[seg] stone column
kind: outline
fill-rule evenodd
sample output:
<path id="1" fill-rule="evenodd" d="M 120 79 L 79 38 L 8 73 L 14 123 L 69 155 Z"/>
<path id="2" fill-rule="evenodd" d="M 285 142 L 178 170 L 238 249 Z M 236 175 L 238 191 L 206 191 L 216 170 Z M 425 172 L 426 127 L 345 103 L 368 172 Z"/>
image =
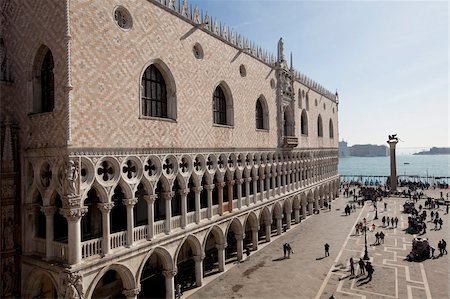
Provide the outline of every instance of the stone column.
<path id="1" fill-rule="evenodd" d="M 250 178 L 246 178 L 244 179 L 245 181 L 245 189 L 246 193 L 245 191 L 246 197 L 246 205 L 249 206 L 250 204 L 250 183 L 252 179 Z"/>
<path id="2" fill-rule="evenodd" d="M 136 289 L 131 289 L 123 290 L 122 294 L 127 298 L 125 299 L 136 299 L 138 294 L 140 293 L 140 289 L 138 288 L 134 288 Z"/>
<path id="3" fill-rule="evenodd" d="M 308 211 L 309 215 L 312 215 L 313 213 L 313 202 L 311 201 L 312 202 L 308 202 Z"/>
<path id="4" fill-rule="evenodd" d="M 242 207 L 242 183 L 245 181 L 242 179 L 238 179 L 236 180 L 237 188 L 237 193 L 238 197 L 237 200 L 237 208 L 240 210 Z"/>
<path id="5" fill-rule="evenodd" d="M 286 229 L 290 229 L 291 227 L 291 216 L 292 210 L 288 210 L 290 211 L 285 212 L 286 220 Z"/>
<path id="6" fill-rule="evenodd" d="M 275 197 L 276 193 L 276 175 L 277 174 L 273 173 L 271 175 L 272 184 L 273 188 L 271 190 L 272 196 Z"/>
<path id="7" fill-rule="evenodd" d="M 166 293 L 165 298 L 168 299 L 173 299 L 175 298 L 174 279 L 175 274 L 176 276 L 177 271 L 175 270 L 163 270 L 163 274 L 165 278 L 165 283 Z"/>
<path id="8" fill-rule="evenodd" d="M 278 195 L 282 194 L 281 193 L 282 180 L 281 175 L 282 177 L 282 173 L 281 171 L 277 173 L 277 177 L 278 187 L 276 189 Z"/>
<path id="9" fill-rule="evenodd" d="M 35 225 L 25 225 L 23 226 L 24 234 L 23 238 L 24 242 L 24 252 L 32 252 L 34 244 L 33 239 L 34 234 L 35 236 Z M 35 204 L 28 203 L 23 205 L 24 206 L 25 214 L 25 218 L 24 222 L 27 223 L 34 224 L 36 220 L 35 215 L 36 207 L 39 205 Z"/>
<path id="10" fill-rule="evenodd" d="M 264 185 L 265 177 L 266 176 L 262 175 L 259 177 L 260 187 L 260 199 L 262 203 L 264 200 Z"/>
<path id="11" fill-rule="evenodd" d="M 257 184 L 259 177 L 260 176 L 256 176 L 254 177 L 253 178 L 253 192 L 254 190 L 253 199 L 253 203 L 256 204 L 257 200 L 258 193 L 257 190 Z"/>
<path id="12" fill-rule="evenodd" d="M 162 195 L 165 201 L 166 218 L 165 225 L 165 232 L 166 234 L 170 234 L 171 228 L 171 215 L 172 211 L 171 206 L 171 201 L 174 195 L 174 192 L 163 192 Z"/>
<path id="13" fill-rule="evenodd" d="M 291 189 L 291 178 L 292 170 L 289 170 L 285 172 L 287 173 L 286 177 L 287 175 L 286 186 L 287 184 L 286 188 L 288 193 Z"/>
<path id="14" fill-rule="evenodd" d="M 154 203 L 157 198 L 157 195 L 144 195 L 144 200 L 146 200 L 147 204 L 147 215 L 148 219 L 147 228 L 147 240 L 149 240 L 149 241 L 153 238 L 154 234 Z"/>
<path id="15" fill-rule="evenodd" d="M 43 212 L 46 218 L 46 259 L 49 260 L 52 258 L 53 254 L 53 247 L 52 245 L 54 237 L 54 232 L 53 228 L 54 228 L 53 218 L 54 214 L 56 211 L 56 207 L 54 206 L 45 206 L 41 207 L 41 212 Z"/>
<path id="16" fill-rule="evenodd" d="M 266 221 L 265 223 L 264 221 L 265 226 L 266 234 L 265 232 L 266 242 L 270 242 L 271 238 L 271 221 Z"/>
<path id="17" fill-rule="evenodd" d="M 297 225 L 300 221 L 300 209 L 298 208 L 294 208 L 294 214 L 295 222 Z"/>
<path id="18" fill-rule="evenodd" d="M 276 218 L 277 230 L 277 235 L 281 235 L 282 233 L 282 217 L 280 214 L 279 218 Z"/>
<path id="19" fill-rule="evenodd" d="M 73 265 L 78 264 L 81 260 L 81 235 L 80 218 L 89 210 L 85 207 L 77 207 L 79 208 L 74 208 L 60 209 L 60 213 L 67 219 L 68 225 L 68 250 L 69 248 L 68 257 L 68 264 Z"/>
<path id="20" fill-rule="evenodd" d="M 101 247 L 102 251 L 102 255 L 105 256 L 109 254 L 110 248 L 110 226 L 109 215 L 114 206 L 114 205 L 113 201 L 109 203 L 98 203 L 97 206 L 101 212 L 102 214 L 102 243 Z"/>
<path id="21" fill-rule="evenodd" d="M 236 234 L 235 236 L 237 244 L 237 261 L 240 262 L 242 261 L 243 255 L 243 239 L 245 238 L 245 234 Z"/>
<path id="22" fill-rule="evenodd" d="M 127 215 L 127 247 L 131 247 L 133 245 L 134 241 L 134 217 L 133 208 L 134 206 L 137 202 L 137 198 L 132 198 L 128 199 L 123 199 L 123 203 L 126 207 Z"/>
<path id="23" fill-rule="evenodd" d="M 208 219 L 210 220 L 212 217 L 212 211 L 213 213 L 212 205 L 213 207 L 212 200 L 212 190 L 214 189 L 214 185 L 213 184 L 211 185 L 205 185 L 204 187 L 206 188 L 207 192 L 207 205 L 208 203 L 207 211 Z"/>
<path id="24" fill-rule="evenodd" d="M 189 189 L 185 188 L 187 189 L 179 189 L 178 192 L 180 193 L 181 197 L 181 228 L 184 230 L 187 224 L 187 194 L 189 193 Z"/>
<path id="25" fill-rule="evenodd" d="M 218 198 L 218 212 L 221 217 L 223 214 L 223 189 L 225 185 L 225 183 L 223 182 L 219 182 L 217 183 L 216 183 Z"/>
<path id="26" fill-rule="evenodd" d="M 266 199 L 269 200 L 270 196 L 271 189 L 270 188 L 270 181 L 271 175 L 272 174 L 268 173 L 265 178 L 266 193 L 265 196 L 266 194 Z"/>
<path id="27" fill-rule="evenodd" d="M 193 258 L 195 262 L 195 273 L 196 283 L 197 287 L 202 286 L 203 282 L 203 264 L 204 256 L 202 255 L 200 256 L 196 255 L 198 256 L 194 256 Z"/>
<path id="28" fill-rule="evenodd" d="M 302 218 L 306 219 L 307 214 L 306 213 L 306 204 L 302 204 Z"/>
<path id="29" fill-rule="evenodd" d="M 233 191 L 233 187 L 235 183 L 234 179 L 229 181 L 227 181 L 228 195 L 228 211 L 231 213 L 233 210 L 233 198 L 234 200 Z"/>
<path id="30" fill-rule="evenodd" d="M 192 189 L 195 193 L 195 220 L 196 224 L 200 223 L 201 219 L 201 211 L 200 213 L 201 205 L 200 198 L 201 192 L 203 189 L 202 185 L 198 187 L 193 187 Z"/>
<path id="31" fill-rule="evenodd" d="M 219 272 L 223 272 L 225 268 L 225 252 L 226 244 L 216 244 L 216 248 L 218 249 L 218 262 Z"/>
<path id="32" fill-rule="evenodd" d="M 259 229 L 257 226 L 256 228 L 252 228 L 252 248 L 253 250 L 257 250 L 258 248 L 258 233 Z"/>
<path id="33" fill-rule="evenodd" d="M 387 141 L 390 147 L 390 190 L 393 191 L 397 191 L 397 181 L 396 162 L 396 145 L 399 141 L 396 139 L 392 139 L 388 141 Z"/>

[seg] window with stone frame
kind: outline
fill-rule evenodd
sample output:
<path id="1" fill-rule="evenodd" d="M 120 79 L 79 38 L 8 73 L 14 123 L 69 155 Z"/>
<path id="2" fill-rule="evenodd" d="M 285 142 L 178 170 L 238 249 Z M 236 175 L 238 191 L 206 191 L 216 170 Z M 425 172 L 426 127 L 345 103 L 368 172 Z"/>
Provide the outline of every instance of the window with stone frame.
<path id="1" fill-rule="evenodd" d="M 33 102 L 32 113 L 40 113 L 49 112 L 53 111 L 54 107 L 54 95 L 55 91 L 54 80 L 54 62 L 52 52 L 45 45 L 41 46 L 36 55 L 35 62 L 33 68 Z"/>
<path id="2" fill-rule="evenodd" d="M 265 129 L 264 126 L 264 112 L 263 107 L 259 98 L 256 103 L 256 107 L 255 111 L 256 117 L 255 115 L 256 121 L 256 128 L 259 129 Z"/>
<path id="3" fill-rule="evenodd" d="M 317 131 L 318 137 L 323 137 L 323 130 L 322 119 L 320 115 L 318 116 L 317 125 Z"/>
<path id="4" fill-rule="evenodd" d="M 308 119 L 307 114 L 305 109 L 303 109 L 301 115 L 301 119 L 300 123 L 301 127 L 301 135 L 308 135 Z"/>
<path id="5" fill-rule="evenodd" d="M 225 94 L 220 86 L 217 86 L 217 87 L 214 92 L 213 97 L 213 118 L 214 124 L 227 125 L 227 106 Z"/>
<path id="6" fill-rule="evenodd" d="M 146 116 L 164 118 L 168 118 L 168 113 L 167 92 L 166 83 L 161 73 L 156 66 L 152 64 L 145 71 L 142 77 L 142 115 Z"/>
<path id="7" fill-rule="evenodd" d="M 334 132 L 333 123 L 331 119 L 330 118 L 329 125 L 329 138 L 332 139 L 334 138 Z"/>

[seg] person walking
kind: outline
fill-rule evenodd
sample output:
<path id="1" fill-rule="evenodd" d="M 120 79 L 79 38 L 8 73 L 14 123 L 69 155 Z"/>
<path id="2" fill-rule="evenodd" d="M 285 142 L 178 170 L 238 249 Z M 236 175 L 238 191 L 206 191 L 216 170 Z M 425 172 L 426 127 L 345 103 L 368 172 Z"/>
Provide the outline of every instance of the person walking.
<path id="1" fill-rule="evenodd" d="M 438 220 L 437 216 L 434 220 L 434 224 L 435 224 L 434 230 L 437 230 Z"/>
<path id="2" fill-rule="evenodd" d="M 389 226 L 390 221 L 390 217 L 388 216 L 387 215 L 386 220 L 387 226 Z"/>
<path id="3" fill-rule="evenodd" d="M 375 244 L 376 245 L 380 244 L 380 236 L 378 232 L 375 234 L 376 239 Z"/>
<path id="4" fill-rule="evenodd" d="M 381 243 L 385 244 L 384 243 L 384 240 L 385 234 L 381 231 L 379 235 Z"/>
<path id="5" fill-rule="evenodd" d="M 382 226 L 385 227 L 386 218 L 384 215 L 382 218 Z"/>
<path id="6" fill-rule="evenodd" d="M 391 217 L 391 225 L 393 229 L 394 226 L 394 217 Z"/>
<path id="7" fill-rule="evenodd" d="M 446 214 L 449 214 L 449 204 L 447 204 L 446 207 Z M 448 195 L 448 194 L 447 193 L 447 195 Z"/>
<path id="8" fill-rule="evenodd" d="M 283 246 L 284 258 L 286 258 L 287 252 L 287 243 L 284 243 Z"/>
<path id="9" fill-rule="evenodd" d="M 326 257 L 330 255 L 329 252 L 330 245 L 327 243 L 326 242 L 324 246 L 325 252 L 325 257 Z"/>
<path id="10" fill-rule="evenodd" d="M 354 276 L 355 274 L 354 262 L 352 256 L 349 261 L 350 265 L 350 268 L 351 276 Z"/>
<path id="11" fill-rule="evenodd" d="M 397 218 L 399 217 L 395 217 L 394 220 L 395 224 L 395 228 L 397 228 L 399 219 Z"/>
<path id="12" fill-rule="evenodd" d="M 286 246 L 287 247 L 287 251 L 288 257 L 286 258 L 290 259 L 291 252 L 292 254 L 294 253 L 290 244 L 288 242 Z"/>
<path id="13" fill-rule="evenodd" d="M 446 249 L 446 242 L 443 238 L 441 241 L 442 241 L 442 255 L 443 255 L 445 251 L 445 254 L 449 254 L 448 253 Z"/>
<path id="14" fill-rule="evenodd" d="M 438 242 L 439 256 L 442 256 L 443 254 L 442 245 L 442 241 L 440 241 Z"/>
<path id="15" fill-rule="evenodd" d="M 360 260 L 358 262 L 359 265 L 360 275 L 364 275 L 365 273 L 365 266 L 364 262 L 362 258 L 360 258 Z"/>
<path id="16" fill-rule="evenodd" d="M 367 278 L 368 276 L 370 282 L 372 280 L 372 276 L 374 271 L 374 269 L 372 265 L 368 260 L 366 263 Z"/>
<path id="17" fill-rule="evenodd" d="M 431 244 L 430 246 L 430 250 L 431 256 L 430 258 L 434 259 L 435 258 L 434 254 L 435 250 L 435 246 L 434 248 Z"/>
<path id="18" fill-rule="evenodd" d="M 425 222 L 424 221 L 422 227 L 423 229 L 423 233 L 421 234 L 425 234 L 426 233 L 426 229 L 427 227 Z"/>

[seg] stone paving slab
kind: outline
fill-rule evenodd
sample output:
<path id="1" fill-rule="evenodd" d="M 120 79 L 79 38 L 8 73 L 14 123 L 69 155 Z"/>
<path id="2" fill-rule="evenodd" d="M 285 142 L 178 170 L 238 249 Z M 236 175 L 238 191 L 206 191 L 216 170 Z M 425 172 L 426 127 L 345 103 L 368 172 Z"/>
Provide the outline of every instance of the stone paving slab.
<path id="1" fill-rule="evenodd" d="M 388 198 L 388 210 L 378 212 L 379 220 L 374 220 L 374 208 L 368 203 L 363 208 L 359 208 L 349 216 L 343 216 L 343 209 L 350 199 L 341 197 L 332 203 L 332 212 L 322 212 L 309 218 L 291 229 L 241 263 L 232 267 L 225 273 L 211 278 L 211 282 L 189 294 L 189 298 L 328 298 L 333 294 L 337 298 L 449 298 L 449 256 L 445 255 L 437 259 L 430 259 L 420 263 L 404 261 L 404 259 L 411 249 L 413 236 L 406 234 L 403 230 L 407 224 L 407 214 L 402 214 L 404 199 Z M 369 220 L 369 224 L 376 223 L 377 231 L 381 230 L 386 234 L 385 243 L 377 246 L 368 246 L 368 252 L 375 269 L 372 281 L 362 280 L 365 276 L 351 278 L 349 270 L 348 261 L 351 256 L 356 261 L 364 254 L 364 236 L 355 234 L 354 225 L 365 217 Z M 441 208 L 440 214 L 444 221 L 443 230 L 428 230 L 425 235 L 436 248 L 438 240 L 443 239 L 450 240 L 449 229 L 450 215 L 444 215 L 445 210 Z M 400 218 L 399 226 L 393 229 L 381 228 L 381 219 L 383 215 Z M 282 259 L 283 254 L 282 245 L 288 241 L 295 252 L 290 259 Z M 323 245 L 327 241 L 330 245 L 330 257 L 324 258 Z M 374 232 L 369 232 L 367 236 L 369 245 L 375 241 Z M 440 190 L 429 190 L 427 194 L 436 197 Z M 355 270 L 359 272 L 357 264 Z"/>

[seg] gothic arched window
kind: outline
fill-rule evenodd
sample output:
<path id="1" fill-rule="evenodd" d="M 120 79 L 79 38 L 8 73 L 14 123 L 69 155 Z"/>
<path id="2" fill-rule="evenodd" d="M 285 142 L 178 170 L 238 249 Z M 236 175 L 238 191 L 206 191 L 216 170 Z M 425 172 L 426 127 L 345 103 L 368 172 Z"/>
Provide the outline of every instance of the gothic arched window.
<path id="1" fill-rule="evenodd" d="M 300 125 L 301 123 L 301 134 L 307 136 L 308 134 L 308 119 L 307 114 L 305 109 L 302 110 Z"/>
<path id="2" fill-rule="evenodd" d="M 323 130 L 322 119 L 320 115 L 318 116 L 317 125 L 317 131 L 318 137 L 323 137 Z"/>
<path id="3" fill-rule="evenodd" d="M 330 139 L 333 139 L 334 137 L 334 132 L 333 123 L 331 119 L 330 118 L 329 125 L 329 135 Z"/>
<path id="4" fill-rule="evenodd" d="M 142 115 L 147 116 L 164 118 L 168 118 L 168 111 L 167 94 L 166 83 L 161 73 L 156 66 L 152 64 L 145 71 L 142 77 Z"/>
<path id="5" fill-rule="evenodd" d="M 213 97 L 213 120 L 215 124 L 227 125 L 227 105 L 225 95 L 221 87 L 219 86 L 218 85 L 214 92 Z"/>
<path id="6" fill-rule="evenodd" d="M 35 60 L 33 67 L 33 105 L 32 112 L 35 113 L 51 112 L 54 108 L 54 62 L 53 58 L 52 53 L 46 46 L 41 46 L 36 55 Z"/>

